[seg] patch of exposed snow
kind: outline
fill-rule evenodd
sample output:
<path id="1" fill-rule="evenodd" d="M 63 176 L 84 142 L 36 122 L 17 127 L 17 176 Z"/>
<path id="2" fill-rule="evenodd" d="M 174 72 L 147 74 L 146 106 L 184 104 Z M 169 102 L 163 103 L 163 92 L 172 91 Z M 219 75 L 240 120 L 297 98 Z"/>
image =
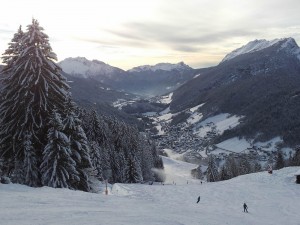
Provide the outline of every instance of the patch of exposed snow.
<path id="1" fill-rule="evenodd" d="M 273 138 L 265 142 L 255 142 L 251 139 L 252 140 L 247 140 L 243 138 L 239 139 L 240 138 L 236 137 L 224 141 L 220 143 L 216 144 L 216 147 L 222 150 L 226 150 L 231 152 L 240 153 L 247 150 L 248 149 L 257 149 L 265 151 L 276 151 L 277 149 L 276 145 L 277 146 L 278 144 L 283 142 L 282 138 L 278 137 Z M 285 148 L 287 149 L 282 149 L 283 153 L 286 151 L 289 152 L 292 150 L 289 148 Z M 284 154 L 286 158 L 290 157 L 286 154 Z"/>
<path id="2" fill-rule="evenodd" d="M 165 104 L 170 104 L 172 100 L 173 92 L 171 93 L 167 94 L 169 95 L 161 96 L 161 97 L 158 102 Z"/>
<path id="3" fill-rule="evenodd" d="M 208 125 L 204 125 L 206 126 L 201 127 L 193 133 L 197 134 L 199 137 L 203 138 L 208 135 L 206 134 L 211 131 L 212 131 L 212 127 Z"/>
<path id="4" fill-rule="evenodd" d="M 187 123 L 190 124 L 194 124 L 198 122 L 203 118 L 203 114 L 198 112 L 194 112 L 187 120 Z"/>
<path id="5" fill-rule="evenodd" d="M 273 151 L 277 150 L 276 145 L 282 143 L 283 141 L 283 139 L 279 137 L 276 137 L 268 141 L 264 142 L 258 142 L 254 143 L 254 145 L 260 147 L 262 150 L 267 151 Z"/>
<path id="6" fill-rule="evenodd" d="M 134 103 L 136 101 L 130 101 L 123 99 L 118 99 L 118 100 L 112 103 L 113 107 L 118 108 L 120 110 L 125 106 L 129 105 Z"/>
<path id="7" fill-rule="evenodd" d="M 226 150 L 231 152 L 240 153 L 249 148 L 252 146 L 251 143 L 250 143 L 245 139 L 244 138 L 240 139 L 238 137 L 234 137 L 234 138 L 229 139 L 217 144 L 216 143 L 216 147 L 222 150 Z"/>
<path id="8" fill-rule="evenodd" d="M 295 153 L 295 150 L 291 148 L 285 147 L 286 148 L 282 148 L 281 151 L 285 160 L 288 160 L 291 156 L 292 155 Z"/>
<path id="9" fill-rule="evenodd" d="M 191 112 L 195 112 L 196 111 L 206 103 L 201 103 L 203 104 L 200 104 L 196 106 L 189 109 Z"/>
<path id="10" fill-rule="evenodd" d="M 201 122 L 196 125 L 195 132 L 198 136 L 203 137 L 207 136 L 207 132 L 211 132 L 214 128 L 218 134 L 223 134 L 224 131 L 230 129 L 231 129 L 239 125 L 239 119 L 241 119 L 241 117 L 235 115 L 231 116 L 231 115 L 227 113 L 223 113 L 212 117 L 210 117 Z"/>
<path id="11" fill-rule="evenodd" d="M 157 116 L 158 121 L 170 122 L 169 121 L 171 120 L 174 115 L 175 114 L 169 113 L 165 114 L 164 114 L 158 117 Z"/>
<path id="12" fill-rule="evenodd" d="M 198 74 L 194 76 L 193 79 L 194 79 L 200 76 L 202 74 Z"/>
<path id="13" fill-rule="evenodd" d="M 162 130 L 162 126 L 161 125 L 157 125 L 157 126 L 154 127 L 158 130 L 158 134 L 157 132 L 158 135 L 162 135 L 166 133 Z"/>

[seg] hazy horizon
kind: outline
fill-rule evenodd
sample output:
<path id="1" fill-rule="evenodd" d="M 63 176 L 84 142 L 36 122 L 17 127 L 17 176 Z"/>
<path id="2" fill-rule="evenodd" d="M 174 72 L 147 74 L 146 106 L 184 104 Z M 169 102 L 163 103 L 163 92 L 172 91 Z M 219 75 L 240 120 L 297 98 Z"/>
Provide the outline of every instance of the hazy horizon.
<path id="1" fill-rule="evenodd" d="M 213 1 L 203 0 L 190 0 L 184 1 L 174 0 L 154 1 L 138 0 L 130 0 L 124 1 L 118 0 L 102 1 L 90 0 L 71 2 L 54 0 L 50 2 L 43 0 L 29 0 L 25 2 L 20 0 L 12 0 L 1 4 L 3 10 L 0 15 L 0 53 L 4 52 L 17 29 L 21 24 L 24 31 L 33 18 L 37 19 L 50 39 L 50 43 L 59 61 L 69 57 L 84 57 L 90 60 L 95 59 L 125 70 L 142 65 L 152 65 L 162 62 L 177 63 L 182 61 L 194 68 L 201 68 L 216 65 L 229 53 L 255 39 L 265 39 L 270 40 L 278 38 L 293 37 L 298 44 L 300 40 L 300 26 L 298 22 L 300 18 L 298 11 L 300 7 L 300 2 L 296 0 L 272 0 L 246 0 L 242 1 L 234 0 L 217 0 Z"/>

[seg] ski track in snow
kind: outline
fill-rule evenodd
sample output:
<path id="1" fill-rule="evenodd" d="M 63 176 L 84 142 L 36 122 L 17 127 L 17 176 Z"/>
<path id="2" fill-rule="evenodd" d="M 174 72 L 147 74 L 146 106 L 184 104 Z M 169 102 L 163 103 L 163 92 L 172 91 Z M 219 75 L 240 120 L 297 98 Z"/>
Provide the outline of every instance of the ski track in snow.
<path id="1" fill-rule="evenodd" d="M 158 225 L 218 225 L 222 224 L 237 225 L 300 225 L 300 185 L 295 183 L 294 175 L 300 168 L 296 167 L 286 168 L 276 171 L 271 175 L 266 172 L 244 175 L 231 180 L 213 183 L 205 183 L 201 185 L 199 180 L 195 180 L 190 177 L 189 172 L 195 165 L 163 157 L 167 174 L 167 181 L 164 185 L 156 183 L 152 185 L 144 184 L 117 184 L 113 185 L 109 195 L 82 192 L 65 189 L 55 189 L 47 187 L 35 188 L 14 184 L 5 185 L 0 183 L 0 225 L 36 225 L 47 225 L 54 224 L 63 225 L 68 224 L 77 225 L 105 225 L 109 224 L 116 225 L 141 225 L 145 224 Z M 242 204 L 247 202 L 249 214 L 243 213 Z M 196 201 L 199 194 L 201 198 L 200 203 L 196 205 Z M 171 178 L 175 180 L 176 186 L 171 183 Z M 185 183 L 188 179 L 189 184 Z"/>

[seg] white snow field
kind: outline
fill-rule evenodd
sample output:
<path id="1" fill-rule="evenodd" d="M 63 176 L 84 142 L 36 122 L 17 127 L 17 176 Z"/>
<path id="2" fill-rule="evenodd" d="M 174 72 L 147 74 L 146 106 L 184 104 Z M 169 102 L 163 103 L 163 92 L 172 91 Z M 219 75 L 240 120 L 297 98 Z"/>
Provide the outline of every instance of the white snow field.
<path id="1" fill-rule="evenodd" d="M 117 184 L 113 185 L 109 195 L 82 192 L 65 189 L 55 189 L 47 187 L 39 188 L 31 188 L 26 186 L 14 184 L 0 184 L 0 224 L 8 225 L 103 225 L 213 225 L 300 225 L 300 185 L 295 183 L 295 174 L 300 167 L 285 168 L 275 172 L 271 175 L 266 172 L 241 176 L 231 180 L 213 183 L 206 183 L 200 184 L 199 180 L 192 180 L 188 172 L 194 165 L 167 158 L 164 159 L 168 178 L 166 184 Z M 244 213 L 242 208 L 243 202 L 247 202 L 249 213 Z M 196 204 L 197 199 L 200 194 L 201 198 L 200 204 Z"/>

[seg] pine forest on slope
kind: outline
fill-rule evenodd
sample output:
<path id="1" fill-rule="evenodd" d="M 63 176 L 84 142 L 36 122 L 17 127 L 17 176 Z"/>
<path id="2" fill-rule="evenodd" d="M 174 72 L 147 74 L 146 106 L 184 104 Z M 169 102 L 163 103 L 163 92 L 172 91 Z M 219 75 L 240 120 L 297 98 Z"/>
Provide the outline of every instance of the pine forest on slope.
<path id="1" fill-rule="evenodd" d="M 17 134 L 8 133 L 2 140 L 4 145 L 21 148 L 23 140 L 27 150 L 26 157 L 31 157 L 34 162 L 33 169 L 48 164 L 40 162 L 43 154 L 44 160 L 50 160 L 46 156 L 54 147 L 47 144 L 53 132 L 60 133 L 57 145 L 62 144 L 70 156 L 68 167 L 72 170 L 73 175 L 64 175 L 76 179 L 67 185 L 64 177 L 54 179 L 64 181 L 57 184 L 47 180 L 47 174 L 41 182 L 36 171 L 29 175 L 18 173 L 25 165 L 13 163 L 12 158 L 17 156 L 21 160 L 25 157 L 21 150 L 9 150 L 4 147 L 2 151 L 5 163 L 1 162 L 5 174 L 10 174 L 11 178 L 17 182 L 37 186 L 42 184 L 88 190 L 89 186 L 87 177 L 94 174 L 103 180 L 102 172 L 118 165 L 134 164 L 132 160 L 138 160 L 140 165 L 148 153 L 140 151 L 146 145 L 153 156 L 152 165 L 158 168 L 164 167 L 157 156 L 154 145 L 145 135 L 139 136 L 137 130 L 128 132 L 137 134 L 131 137 L 125 132 L 127 125 L 113 125 L 120 123 L 108 115 L 114 115 L 128 123 L 137 125 L 140 131 L 145 129 L 159 136 L 156 143 L 161 149 L 161 143 L 165 143 L 173 150 L 192 155 L 204 160 L 202 165 L 206 166 L 215 160 L 208 157 L 216 149 L 220 149 L 221 143 L 239 138 L 252 139 L 251 143 L 268 140 L 278 137 L 282 138 L 281 144 L 272 149 L 271 155 L 285 147 L 295 148 L 299 139 L 298 93 L 300 68 L 299 57 L 299 47 L 292 38 L 269 41 L 256 40 L 228 54 L 219 65 L 210 68 L 194 69 L 182 63 L 175 64 L 161 63 L 154 66 L 141 66 L 125 71 L 96 60 L 90 61 L 84 58 L 69 58 L 59 63 L 68 74 L 64 74 L 73 90 L 74 99 L 82 106 L 95 109 L 105 115 L 101 126 L 107 127 L 105 137 L 96 144 L 93 138 L 99 131 L 89 132 L 91 125 L 85 121 L 88 113 L 79 109 L 71 101 L 69 88 L 64 78 L 60 78 L 60 88 L 65 86 L 66 102 L 50 104 L 53 109 L 48 111 L 46 101 L 47 94 L 43 94 L 45 99 L 38 105 L 44 105 L 45 110 L 43 118 L 47 121 L 38 123 L 33 119 L 31 130 L 17 130 Z M 14 60 L 26 69 L 28 64 L 24 64 L 28 60 L 37 75 L 42 74 L 38 68 L 43 68 L 43 64 L 35 64 L 35 60 L 46 59 L 46 68 L 48 61 L 54 57 L 49 45 L 38 45 L 46 54 L 27 59 L 29 49 L 23 48 L 23 34 L 30 36 L 30 31 L 23 33 L 20 27 L 4 57 L 5 66 L 2 72 L 6 77 L 2 94 L 10 95 L 9 82 L 19 82 L 20 89 L 26 81 L 10 79 L 10 73 L 18 75 L 20 71 L 13 66 Z M 67 125 L 61 124 L 68 121 L 68 114 L 83 121 L 72 126 L 83 126 L 79 130 L 87 132 L 87 137 L 82 133 L 80 139 L 88 145 L 81 155 L 87 151 L 94 156 L 81 167 L 82 173 L 74 170 L 82 157 L 72 156 L 72 135 L 77 136 L 71 129 L 65 130 Z M 223 118 L 223 122 L 232 120 L 234 124 L 225 126 L 221 130 L 205 132 L 210 137 L 201 137 L 202 122 L 214 117 Z M 143 166 L 146 171 L 137 167 L 133 170 L 128 166 L 128 171 L 137 172 L 134 182 L 145 180 L 157 180 L 161 179 L 148 170 L 152 167 Z M 3 103 L 2 114 L 2 124 L 10 129 L 15 123 L 6 110 L 14 110 L 13 100 L 8 98 L 8 102 Z M 126 173 L 122 170 L 121 175 L 115 170 L 111 182 L 126 182 Z M 169 92 L 169 101 L 162 101 L 164 97 L 144 98 Z M 125 140 L 113 140 L 116 136 L 114 132 L 125 134 Z M 228 155 L 217 162 L 220 172 L 222 164 L 228 160 Z M 45 148 L 45 153 L 31 151 L 37 146 Z M 106 148 L 111 152 L 117 151 L 118 157 L 104 153 Z M 24 177 L 36 177 L 34 182 L 24 181 Z M 211 172 L 202 170 L 200 165 L 198 173 L 211 174 Z M 136 144 L 128 149 L 130 137 Z M 27 112 L 34 112 L 22 102 Z M 38 135 L 35 126 L 44 132 Z M 85 180 L 85 184 L 81 184 L 79 175 Z M 99 157 L 94 153 L 104 151 Z M 28 98 L 28 105 L 35 103 Z M 24 93 L 34 94 L 27 91 L 25 85 Z M 43 29 L 37 24 L 35 29 Z M 108 168 L 101 164 L 109 163 Z M 42 32 L 40 37 L 47 38 Z M 48 85 L 44 85 L 47 93 Z M 29 79 L 28 87 L 32 86 Z M 116 111 L 112 106 L 119 107 Z M 253 168 L 253 172 L 260 171 Z M 168 118 L 166 123 L 163 117 Z M 67 112 L 65 107 L 70 107 Z M 48 137 L 42 134 L 48 133 Z M 25 161 L 31 163 L 31 159 Z"/>
<path id="2" fill-rule="evenodd" d="M 161 177 L 151 169 L 163 169 L 162 159 L 158 155 L 155 146 L 146 134 L 140 133 L 136 127 L 128 125 L 113 117 L 99 116 L 95 110 L 86 111 L 76 106 L 72 99 L 69 87 L 60 67 L 55 63 L 56 55 L 52 50 L 47 36 L 43 31 L 37 20 L 33 19 L 31 24 L 27 26 L 25 33 L 20 26 L 2 57 L 5 64 L 1 72 L 2 82 L 0 112 L 0 170 L 1 182 L 5 182 L 10 179 L 15 183 L 23 184 L 34 187 L 47 186 L 57 188 L 67 188 L 76 190 L 93 191 L 93 183 L 98 179 L 113 182 L 139 183 L 145 181 L 163 181 Z"/>

